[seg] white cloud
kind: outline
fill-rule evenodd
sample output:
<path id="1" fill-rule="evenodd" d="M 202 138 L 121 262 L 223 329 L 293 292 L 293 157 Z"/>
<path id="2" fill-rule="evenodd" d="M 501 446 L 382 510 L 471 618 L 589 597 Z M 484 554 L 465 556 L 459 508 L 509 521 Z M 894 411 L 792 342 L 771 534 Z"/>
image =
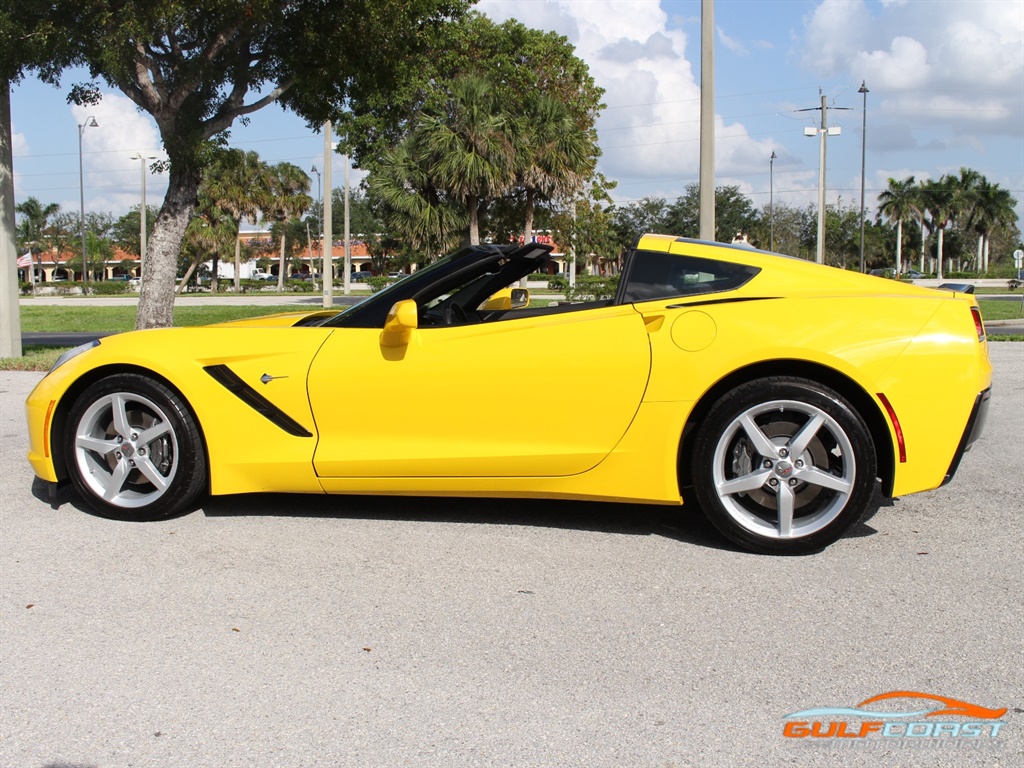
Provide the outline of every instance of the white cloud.
<path id="1" fill-rule="evenodd" d="M 699 169 L 699 131 L 700 87 L 686 54 L 688 39 L 683 30 L 669 27 L 669 19 L 657 0 L 634 0 L 626 9 L 622 3 L 558 0 L 541 3 L 524 3 L 511 0 L 485 0 L 476 7 L 498 22 L 512 17 L 532 28 L 553 29 L 567 36 L 579 57 L 586 61 L 597 84 L 606 90 L 604 101 L 608 106 L 597 123 L 604 153 L 598 168 L 611 178 L 672 179 L 671 186 L 678 190 L 681 181 L 695 178 Z M 770 142 L 753 142 L 742 124 L 718 121 L 715 131 L 724 138 L 716 144 L 716 167 L 722 176 L 746 170 L 754 160 L 761 166 Z M 633 189 L 619 188 L 613 194 L 623 199 L 638 197 Z"/>
<path id="2" fill-rule="evenodd" d="M 939 115 L 950 130 L 959 135 L 976 133 L 1020 135 L 1020 116 L 1024 107 L 1024 5 L 1018 0 L 979 2 L 975 0 L 952 0 L 948 2 L 886 2 L 874 11 L 862 0 L 822 0 L 806 20 L 803 65 L 818 76 L 848 76 L 853 83 L 864 79 L 889 113 L 927 124 Z"/>
<path id="3" fill-rule="evenodd" d="M 71 105 L 71 111 L 78 126 L 85 125 L 90 117 L 95 117 L 97 126 L 82 129 L 83 164 L 86 170 L 85 182 L 89 208 L 113 211 L 118 214 L 138 204 L 141 196 L 140 161 L 131 159 L 133 155 L 155 156 L 159 159 L 166 159 L 155 124 L 149 116 L 138 111 L 133 102 L 121 94 L 105 92 L 100 102 L 91 106 Z M 147 205 L 159 205 L 166 189 L 166 177 L 149 173 L 148 166 L 152 161 L 147 161 Z"/>
<path id="4" fill-rule="evenodd" d="M 731 37 L 726 34 L 720 26 L 716 28 L 719 41 L 729 50 L 738 55 L 746 55 L 748 51 L 742 42 Z"/>

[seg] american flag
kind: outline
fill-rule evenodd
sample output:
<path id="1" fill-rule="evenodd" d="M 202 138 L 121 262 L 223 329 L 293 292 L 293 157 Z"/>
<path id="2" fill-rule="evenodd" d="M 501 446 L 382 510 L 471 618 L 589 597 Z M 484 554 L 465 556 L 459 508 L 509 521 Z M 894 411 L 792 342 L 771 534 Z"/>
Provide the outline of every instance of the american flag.
<path id="1" fill-rule="evenodd" d="M 16 263 L 18 268 L 24 268 L 32 266 L 32 257 L 31 252 L 28 252 L 22 256 L 18 258 Z"/>

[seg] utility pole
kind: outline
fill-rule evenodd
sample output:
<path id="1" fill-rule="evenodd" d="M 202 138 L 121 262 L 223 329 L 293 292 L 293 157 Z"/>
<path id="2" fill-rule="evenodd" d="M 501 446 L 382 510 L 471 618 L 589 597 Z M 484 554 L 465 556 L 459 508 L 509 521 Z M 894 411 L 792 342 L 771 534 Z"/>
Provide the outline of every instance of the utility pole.
<path id="1" fill-rule="evenodd" d="M 8 80 L 0 79 L 0 310 L 0 357 L 22 357 L 22 347 L 15 233 L 15 213 L 10 102 L 10 88 Z"/>
<path id="2" fill-rule="evenodd" d="M 821 111 L 821 121 L 819 129 L 808 127 L 804 129 L 804 135 L 809 136 L 819 135 L 819 175 L 816 262 L 820 264 L 824 264 L 825 226 L 826 164 L 826 140 L 828 135 L 841 135 L 841 130 L 838 126 L 828 127 L 828 111 L 827 98 L 819 89 L 820 99 L 820 107 L 804 109 L 796 111 Z M 834 107 L 832 109 L 848 109 Z"/>
<path id="3" fill-rule="evenodd" d="M 140 245 L 139 276 L 142 277 L 145 263 L 145 254 L 147 246 L 146 171 L 146 160 L 151 159 L 156 159 L 156 156 L 146 156 L 140 151 L 137 155 L 133 155 L 130 159 L 136 159 L 140 160 L 141 172 L 141 196 L 140 219 Z"/>
<path id="4" fill-rule="evenodd" d="M 777 156 L 773 149 L 770 156 L 770 199 L 769 208 L 770 230 L 770 245 L 769 250 L 774 252 L 774 217 L 773 194 L 773 164 Z"/>
<path id="5" fill-rule="evenodd" d="M 702 0 L 701 9 L 701 77 L 699 202 L 699 239 L 709 241 L 715 241 L 715 180 L 714 157 L 715 146 L 714 135 L 714 0 Z"/>
<path id="6" fill-rule="evenodd" d="M 345 165 L 344 172 L 344 265 L 345 275 L 343 285 L 343 290 L 345 295 L 351 294 L 351 260 L 350 237 L 350 211 L 349 207 L 350 171 L 349 155 L 343 155 Z"/>
<path id="7" fill-rule="evenodd" d="M 863 95 L 862 126 L 862 153 L 860 215 L 860 231 L 859 268 L 861 273 L 865 273 L 865 245 L 864 241 L 865 235 L 865 186 L 866 152 L 866 98 L 869 91 L 866 87 L 866 81 L 863 81 L 858 91 Z M 899 278 L 901 266 L 897 255 L 896 272 L 896 277 Z M 900 253 L 899 247 L 896 255 Z"/>

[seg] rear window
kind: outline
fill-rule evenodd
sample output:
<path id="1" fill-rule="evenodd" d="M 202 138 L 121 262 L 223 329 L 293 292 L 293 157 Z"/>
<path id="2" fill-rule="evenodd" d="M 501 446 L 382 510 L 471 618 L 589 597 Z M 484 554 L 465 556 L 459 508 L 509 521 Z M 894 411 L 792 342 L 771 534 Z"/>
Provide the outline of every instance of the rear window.
<path id="1" fill-rule="evenodd" d="M 733 290 L 740 287 L 754 277 L 761 270 L 756 267 L 696 257 L 649 251 L 636 251 L 633 255 L 628 271 L 623 297 L 625 304 Z"/>

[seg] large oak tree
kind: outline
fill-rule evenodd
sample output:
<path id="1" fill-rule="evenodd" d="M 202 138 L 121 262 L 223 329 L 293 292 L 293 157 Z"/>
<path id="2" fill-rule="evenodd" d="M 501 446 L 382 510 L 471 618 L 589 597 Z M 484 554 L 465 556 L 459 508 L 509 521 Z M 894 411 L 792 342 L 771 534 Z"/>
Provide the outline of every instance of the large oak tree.
<path id="1" fill-rule="evenodd" d="M 420 55 L 436 45 L 446 21 L 464 12 L 467 0 L 193 0 L 187 3 L 172 0 L 59 0 L 52 2 L 0 0 L 0 86 L 20 78 L 25 70 L 35 70 L 45 80 L 56 83 L 64 67 L 83 64 L 94 78 L 123 92 L 155 120 L 168 156 L 169 187 L 149 244 L 137 328 L 171 325 L 176 264 L 185 230 L 196 204 L 199 182 L 212 139 L 222 138 L 233 122 L 275 102 L 296 112 L 314 126 L 348 112 L 357 116 L 381 110 L 389 93 L 410 76 Z M 99 96 L 96 82 L 76 85 L 69 99 L 86 104 Z"/>

